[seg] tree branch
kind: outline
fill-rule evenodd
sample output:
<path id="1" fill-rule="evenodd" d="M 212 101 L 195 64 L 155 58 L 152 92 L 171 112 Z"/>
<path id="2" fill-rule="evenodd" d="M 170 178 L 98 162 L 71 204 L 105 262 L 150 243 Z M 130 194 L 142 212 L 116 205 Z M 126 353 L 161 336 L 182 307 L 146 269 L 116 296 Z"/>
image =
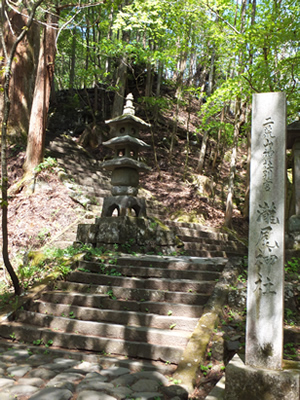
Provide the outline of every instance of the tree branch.
<path id="1" fill-rule="evenodd" d="M 208 4 L 208 0 L 206 3 L 207 8 L 212 12 L 219 18 L 227 25 L 237 34 L 239 35 L 242 33 L 240 32 L 231 24 L 225 19 L 216 11 Z"/>

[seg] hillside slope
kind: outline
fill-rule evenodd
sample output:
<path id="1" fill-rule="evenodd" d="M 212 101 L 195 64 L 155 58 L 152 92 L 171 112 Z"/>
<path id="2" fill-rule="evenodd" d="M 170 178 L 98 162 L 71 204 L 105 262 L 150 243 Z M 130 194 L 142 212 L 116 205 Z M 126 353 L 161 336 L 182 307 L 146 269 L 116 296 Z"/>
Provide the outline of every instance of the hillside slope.
<path id="1" fill-rule="evenodd" d="M 109 134 L 108 128 L 100 117 L 98 122 L 99 136 L 97 146 L 91 147 L 89 142 L 80 147 L 82 136 L 91 117 L 86 112 L 86 102 L 82 93 L 74 106 L 74 98 L 68 92 L 58 93 L 50 112 L 45 157 L 46 161 L 37 176 L 33 195 L 21 192 L 11 196 L 9 206 L 9 244 L 12 258 L 31 249 L 37 249 L 49 242 L 70 224 L 75 224 L 83 215 L 87 216 L 89 207 L 86 203 L 73 195 L 77 188 L 72 187 L 72 171 L 70 167 L 72 160 L 72 145 L 79 152 L 74 163 L 85 168 L 86 163 L 93 166 L 108 184 L 109 178 L 106 172 L 101 169 L 100 164 L 103 159 L 111 156 L 111 152 L 102 145 L 101 141 L 106 140 Z M 228 181 L 230 152 L 227 153 L 214 173 L 211 167 L 214 144 L 210 139 L 204 168 L 204 185 L 202 176 L 196 173 L 201 141 L 201 136 L 197 132 L 199 121 L 197 114 L 200 102 L 194 98 L 189 107 L 183 106 L 179 110 L 177 132 L 173 154 L 169 157 L 170 135 L 174 128 L 174 108 L 169 100 L 169 108 L 165 108 L 158 117 L 156 123 L 152 118 L 148 118 L 153 128 L 141 132 L 142 139 L 153 146 L 140 156 L 152 169 L 150 173 L 141 176 L 141 185 L 146 191 L 140 191 L 140 195 L 153 196 L 166 208 L 168 219 L 200 223 L 212 227 L 222 227 L 224 219 L 227 181 Z M 19 145 L 11 145 L 9 152 L 9 184 L 12 185 L 22 177 L 22 165 L 24 161 L 24 149 Z M 242 148 L 238 158 L 236 199 L 239 204 L 245 192 L 246 158 Z M 233 227 L 241 237 L 247 237 L 247 221 L 243 218 L 239 209 L 235 206 L 233 216 Z M 65 154 L 60 154 L 60 161 L 58 164 L 49 145 L 57 138 L 66 144 Z M 145 119 L 151 114 L 137 102 L 136 107 L 136 115 Z M 69 179 L 62 182 L 61 177 L 66 178 L 63 169 L 70 172 Z M 189 140 L 189 149 L 186 145 L 187 136 Z"/>

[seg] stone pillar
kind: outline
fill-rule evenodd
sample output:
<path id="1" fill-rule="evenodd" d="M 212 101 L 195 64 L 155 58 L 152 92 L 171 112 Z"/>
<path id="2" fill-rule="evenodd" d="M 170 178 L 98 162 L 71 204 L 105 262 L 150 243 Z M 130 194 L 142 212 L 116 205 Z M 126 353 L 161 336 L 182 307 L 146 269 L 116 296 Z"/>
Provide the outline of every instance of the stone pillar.
<path id="1" fill-rule="evenodd" d="M 253 95 L 251 146 L 250 204 L 249 246 L 246 343 L 246 365 L 257 368 L 264 368 L 274 370 L 282 370 L 283 346 L 284 279 L 285 198 L 286 190 L 286 102 L 284 93 L 265 93 Z"/>
<path id="2" fill-rule="evenodd" d="M 250 400 L 254 399 L 283 400 L 299 400 L 300 380 L 300 374 L 299 363 L 283 361 L 283 322 L 284 300 L 284 259 L 285 251 L 284 244 L 286 181 L 286 102 L 284 93 L 253 94 L 250 191 L 250 210 L 247 308 L 246 341 L 246 364 L 236 355 L 226 368 L 226 377 L 225 400 Z"/>

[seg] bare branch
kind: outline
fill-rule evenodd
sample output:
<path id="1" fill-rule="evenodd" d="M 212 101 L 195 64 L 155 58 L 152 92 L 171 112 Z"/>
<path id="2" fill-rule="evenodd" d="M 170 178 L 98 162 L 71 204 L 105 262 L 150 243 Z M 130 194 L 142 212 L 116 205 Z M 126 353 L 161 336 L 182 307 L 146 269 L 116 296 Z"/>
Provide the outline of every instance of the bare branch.
<path id="1" fill-rule="evenodd" d="M 80 13 L 82 9 L 80 7 L 75 14 L 67 21 L 65 22 L 59 30 L 56 38 L 56 42 L 55 44 L 57 48 L 57 42 L 60 34 L 62 30 L 74 20 L 76 16 Z"/>
<path id="2" fill-rule="evenodd" d="M 237 34 L 239 35 L 242 33 L 240 32 L 231 24 L 225 19 L 216 11 L 208 4 L 208 0 L 206 3 L 207 8 L 212 12 L 219 18 L 227 25 Z"/>
<path id="3" fill-rule="evenodd" d="M 15 36 L 15 33 L 12 27 L 9 16 L 8 15 L 6 9 L 5 11 L 5 15 L 6 19 L 11 31 L 13 36 Z"/>

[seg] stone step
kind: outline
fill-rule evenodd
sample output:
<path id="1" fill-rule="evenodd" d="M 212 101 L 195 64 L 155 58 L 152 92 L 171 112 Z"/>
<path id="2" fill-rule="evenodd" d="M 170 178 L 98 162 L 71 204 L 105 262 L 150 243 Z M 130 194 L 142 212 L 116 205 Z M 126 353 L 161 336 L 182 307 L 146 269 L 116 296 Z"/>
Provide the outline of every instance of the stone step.
<path id="1" fill-rule="evenodd" d="M 188 304 L 163 301 L 154 301 L 152 300 L 148 301 L 142 298 L 141 301 L 132 299 L 121 299 L 113 298 L 115 295 L 102 294 L 95 293 L 97 286 L 93 287 L 81 284 L 70 284 L 62 282 L 57 287 L 63 290 L 63 292 L 55 291 L 47 291 L 41 294 L 41 301 L 54 304 L 85 307 L 105 310 L 106 309 L 116 311 L 153 314 L 160 316 L 185 317 L 190 318 L 197 318 L 201 316 L 204 304 L 205 304 L 208 298 L 207 296 L 197 296 L 203 304 Z M 74 291 L 72 292 L 66 292 L 71 286 Z M 119 291 L 114 290 L 113 293 L 118 293 Z"/>
<path id="2" fill-rule="evenodd" d="M 98 321 L 116 323 L 129 326 L 150 326 L 153 328 L 169 330 L 171 325 L 172 330 L 193 331 L 198 321 L 198 318 L 183 316 L 175 316 L 172 311 L 172 315 L 160 315 L 147 312 L 133 311 L 129 311 L 121 304 L 122 310 L 103 309 L 91 307 L 86 307 L 79 303 L 79 305 L 74 305 L 77 303 L 65 304 L 49 303 L 44 301 L 36 300 L 31 304 L 29 309 L 38 313 L 54 316 L 70 316 L 70 315 L 78 320 L 89 321 Z M 72 300 L 75 301 L 80 300 L 74 296 Z M 101 307 L 105 306 L 102 302 Z M 169 306 L 169 308 L 167 312 L 171 311 Z"/>
<path id="3" fill-rule="evenodd" d="M 222 257 L 216 259 L 191 257 L 145 255 L 137 257 L 133 255 L 104 256 L 87 261 L 78 261 L 65 281 L 61 280 L 51 284 L 48 289 L 41 292 L 36 298 L 25 304 L 23 309 L 16 312 L 0 326 L 0 336 L 8 339 L 13 337 L 26 343 L 32 343 L 38 341 L 61 348 L 94 352 L 108 353 L 118 356 L 168 362 L 176 364 L 180 361 L 185 347 L 201 316 L 204 308 L 224 267 L 228 260 Z"/>
<path id="4" fill-rule="evenodd" d="M 203 249 L 204 250 L 194 250 L 186 249 L 188 250 L 184 250 L 184 254 L 188 256 L 199 257 L 208 257 L 212 258 L 219 257 L 227 257 L 231 256 L 227 253 L 228 252 L 222 251 L 211 250 L 211 251 Z"/>
<path id="5" fill-rule="evenodd" d="M 186 270 L 182 269 L 177 269 L 153 267 L 154 266 L 145 267 L 129 265 L 120 266 L 118 265 L 105 264 L 87 261 L 78 261 L 78 269 L 95 273 L 101 273 L 109 276 L 114 275 L 120 275 L 124 277 L 154 278 L 191 280 L 195 281 L 197 280 L 210 281 L 214 281 L 220 277 L 220 271 L 209 271 L 209 269 L 195 270 L 190 269 Z"/>
<path id="6" fill-rule="evenodd" d="M 167 220 L 166 225 L 173 229 L 178 236 L 181 237 L 193 238 L 210 239 L 216 240 L 227 241 L 229 240 L 229 235 L 225 233 L 207 230 L 203 229 L 199 225 L 199 229 L 195 228 L 184 227 L 173 225 L 169 225 Z"/>
<path id="7" fill-rule="evenodd" d="M 141 302 L 178 303 L 190 305 L 204 305 L 209 298 L 210 292 L 202 293 L 192 293 L 189 288 L 186 293 L 169 291 L 145 289 L 146 288 L 126 288 L 115 286 L 76 282 L 67 281 L 69 282 L 57 282 L 56 287 L 62 290 L 72 291 L 76 291 L 81 293 L 110 294 L 120 300 L 132 300 Z"/>
<path id="8" fill-rule="evenodd" d="M 205 232 L 220 233 L 220 229 L 202 225 L 203 224 L 197 223 L 185 222 L 181 222 L 170 220 L 166 220 L 165 223 L 166 224 L 170 226 L 174 226 L 178 228 L 187 228 Z"/>
<path id="9" fill-rule="evenodd" d="M 67 324 L 66 330 L 70 330 L 70 332 L 65 332 L 53 331 L 46 328 L 42 328 L 17 322 L 5 322 L 0 325 L 0 335 L 5 338 L 10 339 L 12 334 L 17 341 L 23 341 L 27 343 L 32 343 L 38 341 L 42 341 L 45 345 L 51 341 L 51 345 L 68 349 L 83 350 L 115 355 L 120 355 L 137 358 L 149 359 L 157 361 L 171 362 L 177 364 L 181 358 L 183 353 L 183 348 L 178 346 L 170 345 L 170 340 L 168 345 L 157 345 L 144 342 L 127 341 L 118 339 L 94 336 L 89 334 L 85 335 L 73 333 L 74 320 L 65 320 Z"/>
<path id="10" fill-rule="evenodd" d="M 222 244 L 222 243 L 215 242 L 215 244 L 204 244 L 196 242 L 185 242 L 184 245 L 184 249 L 187 250 L 196 250 L 217 251 L 222 251 L 231 253 L 238 252 L 242 252 L 247 251 L 247 248 L 233 244 L 234 245 L 230 245 L 226 243 Z"/>
<path id="11" fill-rule="evenodd" d="M 193 236 L 177 234 L 177 235 L 182 241 L 192 243 L 198 243 L 204 245 L 218 245 L 239 247 L 243 248 L 245 247 L 243 244 L 233 240 L 225 240 L 210 238 L 204 238 L 201 236 L 197 235 Z"/>
<path id="12" fill-rule="evenodd" d="M 175 270 L 185 270 L 208 271 L 217 271 L 221 272 L 228 261 L 228 258 L 224 257 L 215 258 L 213 259 L 209 257 L 198 257 L 176 256 L 167 256 L 145 255 L 139 255 L 139 257 L 124 254 L 120 257 L 115 257 L 115 265 L 122 266 L 124 265 L 129 266 L 138 266 L 158 268 L 163 268 Z"/>
<path id="13" fill-rule="evenodd" d="M 100 274 L 90 273 L 78 271 L 74 271 L 69 275 L 68 280 L 70 282 L 86 283 L 87 284 L 93 282 L 93 285 L 109 286 L 114 287 L 120 287 L 123 289 L 131 289 L 136 290 L 140 289 L 145 290 L 179 292 L 181 292 L 176 294 L 183 294 L 181 293 L 189 294 L 189 292 L 205 294 L 210 295 L 214 287 L 214 282 L 208 281 L 196 281 L 185 279 L 171 279 L 163 278 L 157 279 L 155 278 L 143 279 L 132 277 L 111 276 Z"/>
<path id="14" fill-rule="evenodd" d="M 159 329 L 152 326 L 135 326 L 126 324 L 110 323 L 109 324 L 102 321 L 80 320 L 76 318 L 72 318 L 72 319 L 60 316 L 47 315 L 31 311 L 21 311 L 18 315 L 18 322 L 25 323 L 29 321 L 31 325 L 42 328 L 48 328 L 53 331 L 70 332 L 70 328 L 76 334 L 107 338 L 108 339 L 115 339 L 139 342 L 149 342 L 147 343 L 162 345 L 168 342 L 176 343 L 176 347 L 185 347 L 190 336 L 191 332 L 179 330 L 168 329 Z"/>

